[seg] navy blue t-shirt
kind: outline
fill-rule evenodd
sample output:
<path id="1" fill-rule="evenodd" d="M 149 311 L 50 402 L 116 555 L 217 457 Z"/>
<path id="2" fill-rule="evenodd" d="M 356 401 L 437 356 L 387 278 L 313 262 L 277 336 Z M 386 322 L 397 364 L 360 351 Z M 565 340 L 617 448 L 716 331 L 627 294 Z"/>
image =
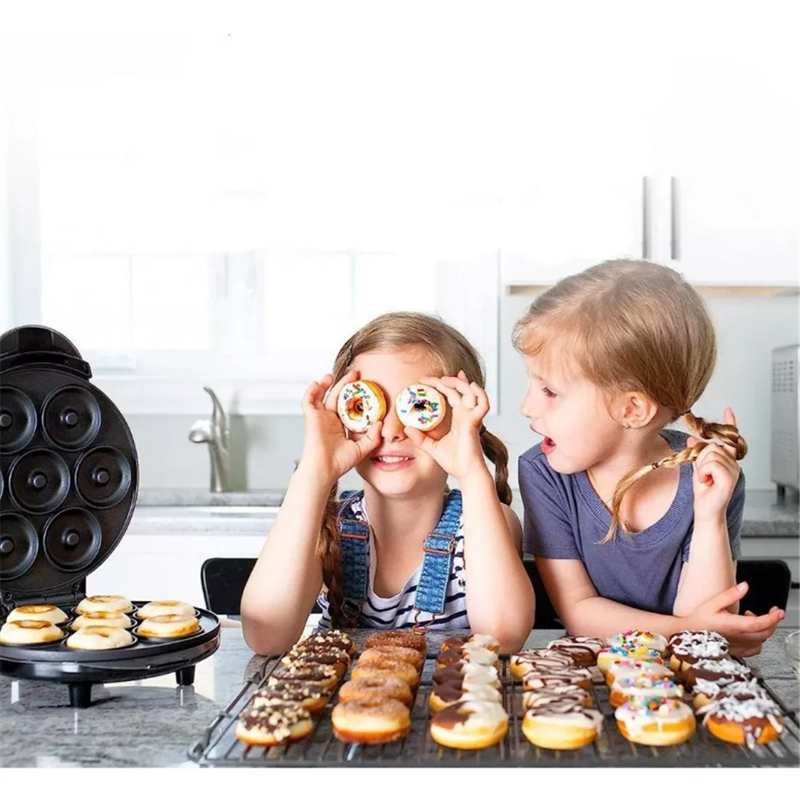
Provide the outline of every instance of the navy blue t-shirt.
<path id="1" fill-rule="evenodd" d="M 519 485 L 525 511 L 524 518 L 523 551 L 533 555 L 556 559 L 576 559 L 582 561 L 598 595 L 626 605 L 661 614 L 672 614 L 682 565 L 688 560 L 693 528 L 693 464 L 681 465 L 678 490 L 672 504 L 663 517 L 645 530 L 631 535 L 618 531 L 614 540 L 600 545 L 611 523 L 611 514 L 593 488 L 586 473 L 561 474 L 553 470 L 538 444 L 519 458 Z M 727 509 L 727 523 L 731 552 L 734 560 L 740 557 L 740 541 L 745 495 L 745 474 L 741 473 Z M 661 433 L 676 453 L 685 449 L 688 433 L 667 429 Z"/>

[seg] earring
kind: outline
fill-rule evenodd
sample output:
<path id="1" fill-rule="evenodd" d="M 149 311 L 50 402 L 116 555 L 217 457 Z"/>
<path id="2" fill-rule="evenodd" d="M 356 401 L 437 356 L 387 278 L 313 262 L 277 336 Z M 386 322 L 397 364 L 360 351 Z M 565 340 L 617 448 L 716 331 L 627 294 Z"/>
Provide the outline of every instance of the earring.
<path id="1" fill-rule="evenodd" d="M 630 424 L 626 421 L 624 424 L 625 431 L 626 430 L 630 430 Z"/>

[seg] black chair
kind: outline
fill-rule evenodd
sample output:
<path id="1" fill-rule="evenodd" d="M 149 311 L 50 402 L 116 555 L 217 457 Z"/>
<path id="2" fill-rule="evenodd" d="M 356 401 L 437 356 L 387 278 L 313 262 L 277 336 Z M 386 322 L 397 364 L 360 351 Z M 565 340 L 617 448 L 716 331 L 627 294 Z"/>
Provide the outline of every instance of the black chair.
<path id="1" fill-rule="evenodd" d="M 534 629 L 545 629 L 564 628 L 563 623 L 558 619 L 557 614 L 550 600 L 533 558 L 528 555 L 523 555 L 523 563 L 536 595 L 536 608 L 534 624 Z"/>
<path id="2" fill-rule="evenodd" d="M 256 558 L 232 558 L 217 557 L 206 560 L 201 567 L 201 582 L 205 605 L 207 609 L 215 613 L 236 617 L 240 616 L 241 611 L 240 607 L 243 591 L 256 562 Z M 321 613 L 321 610 L 316 603 L 311 613 Z"/>
<path id="3" fill-rule="evenodd" d="M 737 583 L 745 581 L 749 584 L 749 590 L 745 596 L 740 602 L 740 614 L 748 610 L 757 615 L 765 614 L 774 606 L 786 610 L 791 586 L 791 572 L 786 562 L 779 560 L 757 559 L 745 559 L 737 561 L 736 578 Z"/>

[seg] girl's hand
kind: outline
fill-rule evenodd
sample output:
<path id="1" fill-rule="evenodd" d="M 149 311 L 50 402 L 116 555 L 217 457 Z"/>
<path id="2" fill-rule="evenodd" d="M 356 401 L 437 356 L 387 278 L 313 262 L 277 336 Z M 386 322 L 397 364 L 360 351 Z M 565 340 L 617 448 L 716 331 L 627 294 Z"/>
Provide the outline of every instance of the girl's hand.
<path id="1" fill-rule="evenodd" d="M 442 469 L 460 481 L 481 470 L 487 471 L 481 446 L 479 434 L 483 419 L 489 410 L 489 401 L 484 389 L 474 382 L 470 383 L 462 369 L 456 377 L 425 377 L 419 381 L 436 389 L 444 395 L 450 407 L 451 419 L 450 430 L 439 439 L 436 429 L 427 434 L 415 428 L 404 427 L 405 435 L 419 448 L 434 459 Z"/>
<path id="2" fill-rule="evenodd" d="M 315 477 L 324 481 L 332 486 L 340 477 L 354 467 L 379 445 L 382 420 L 375 423 L 362 435 L 352 440 L 347 438 L 345 429 L 337 413 L 337 402 L 342 386 L 359 378 L 358 370 L 350 370 L 328 393 L 327 400 L 324 393 L 332 386 L 333 378 L 327 373 L 321 381 L 312 383 L 303 397 L 302 406 L 306 422 L 306 431 L 302 456 L 298 468 L 310 469 Z"/>
<path id="3" fill-rule="evenodd" d="M 695 521 L 717 521 L 724 519 L 726 510 L 740 474 L 740 467 L 735 457 L 736 449 L 729 445 L 711 444 L 704 448 L 694 463 L 694 474 L 693 481 Z M 737 421 L 731 408 L 725 408 L 724 423 L 735 426 Z M 691 447 L 701 440 L 690 436 L 687 441 L 687 446 Z"/>

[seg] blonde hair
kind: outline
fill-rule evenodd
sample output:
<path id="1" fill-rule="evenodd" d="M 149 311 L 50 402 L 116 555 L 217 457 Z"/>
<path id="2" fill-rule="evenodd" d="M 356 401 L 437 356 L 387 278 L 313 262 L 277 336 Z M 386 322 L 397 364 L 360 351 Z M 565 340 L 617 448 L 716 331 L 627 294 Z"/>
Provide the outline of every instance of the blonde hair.
<path id="1" fill-rule="evenodd" d="M 743 459 L 748 447 L 735 426 L 710 422 L 691 414 L 691 408 L 706 388 L 715 367 L 716 351 L 714 328 L 702 298 L 675 270 L 646 261 L 611 260 L 564 279 L 537 297 L 515 327 L 513 337 L 515 348 L 529 356 L 553 357 L 554 347 L 564 345 L 572 363 L 563 366 L 577 368 L 583 376 L 597 386 L 606 397 L 619 392 L 641 392 L 669 413 L 669 423 L 683 416 L 688 429 L 700 440 L 716 438 L 736 448 L 736 459 Z M 709 442 L 701 441 L 691 447 L 630 471 L 617 483 L 611 503 L 612 521 L 603 543 L 614 539 L 618 526 L 628 532 L 620 514 L 622 497 L 635 482 L 656 468 L 674 468 L 694 461 Z"/>
<path id="2" fill-rule="evenodd" d="M 344 376 L 355 358 L 360 354 L 376 351 L 417 350 L 428 354 L 445 375 L 454 375 L 462 369 L 470 381 L 485 387 L 485 376 L 482 361 L 476 350 L 463 335 L 437 317 L 415 312 L 398 312 L 385 314 L 371 321 L 347 340 L 337 354 L 332 371 L 334 384 Z M 341 553 L 338 519 L 338 485 L 334 485 L 328 499 L 321 529 L 317 541 L 316 553 L 322 562 L 324 582 L 328 589 L 329 608 L 333 625 L 339 627 L 346 625 L 341 573 Z M 498 497 L 503 504 L 511 505 L 512 493 L 508 483 L 508 452 L 502 441 L 482 426 L 480 430 L 480 443 L 484 454 L 495 466 L 495 485 Z"/>

